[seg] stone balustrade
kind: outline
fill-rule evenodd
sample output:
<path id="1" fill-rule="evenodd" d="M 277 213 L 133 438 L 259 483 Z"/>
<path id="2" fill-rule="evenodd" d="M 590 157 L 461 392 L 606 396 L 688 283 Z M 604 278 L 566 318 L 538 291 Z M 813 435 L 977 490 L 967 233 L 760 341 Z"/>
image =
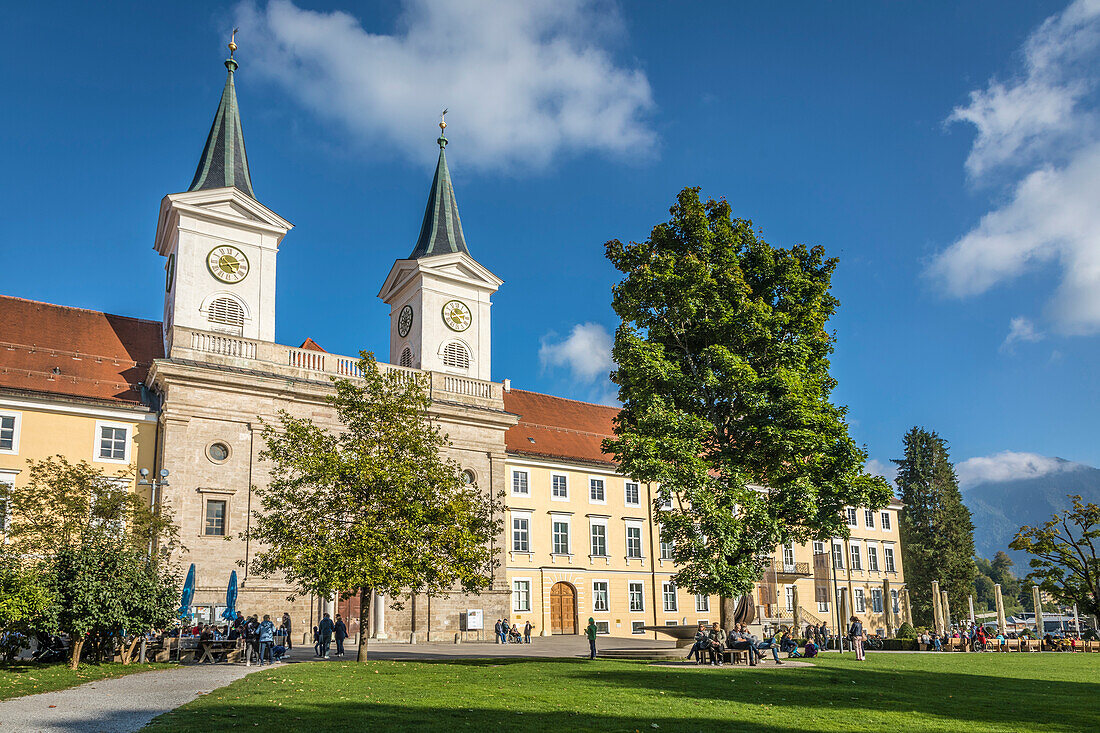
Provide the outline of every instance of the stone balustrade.
<path id="1" fill-rule="evenodd" d="M 315 379 L 331 376 L 353 378 L 361 376 L 358 357 L 347 356 L 250 339 L 235 335 L 194 330 L 178 326 L 173 328 L 170 350 L 171 357 L 196 361 L 203 361 L 241 368 L 270 372 L 302 379 Z M 430 388 L 432 399 L 482 403 L 491 402 L 500 403 L 504 385 L 460 375 L 426 371 L 379 362 L 378 367 L 386 373 L 397 373 L 404 379 L 424 378 Z"/>

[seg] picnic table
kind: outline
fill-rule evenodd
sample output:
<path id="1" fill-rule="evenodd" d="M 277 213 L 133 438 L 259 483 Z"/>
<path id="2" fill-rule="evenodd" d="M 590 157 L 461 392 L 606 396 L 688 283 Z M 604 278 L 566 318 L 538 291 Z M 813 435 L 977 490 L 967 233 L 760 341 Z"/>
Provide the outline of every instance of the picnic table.
<path id="1" fill-rule="evenodd" d="M 222 661 L 228 661 L 229 653 L 237 648 L 238 644 L 238 640 L 216 640 L 198 641 L 198 648 L 201 652 L 201 656 L 197 661 L 202 664 L 208 660 L 212 663 L 219 662 L 217 655 L 222 655 Z"/>

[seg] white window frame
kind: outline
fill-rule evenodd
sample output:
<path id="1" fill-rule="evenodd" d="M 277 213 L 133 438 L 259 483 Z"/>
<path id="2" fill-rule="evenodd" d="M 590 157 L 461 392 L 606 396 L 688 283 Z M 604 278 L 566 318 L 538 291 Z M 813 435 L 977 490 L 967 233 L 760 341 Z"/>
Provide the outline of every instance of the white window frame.
<path id="1" fill-rule="evenodd" d="M 881 567 L 879 563 L 878 550 L 876 545 L 868 542 L 867 547 L 868 571 L 873 572 L 879 572 Z"/>
<path id="2" fill-rule="evenodd" d="M 647 633 L 644 627 L 647 623 L 643 620 L 631 620 L 631 631 L 632 635 L 643 634 Z"/>
<path id="3" fill-rule="evenodd" d="M 858 519 L 857 510 L 853 507 L 846 507 L 846 521 L 849 527 L 858 527 Z"/>
<path id="4" fill-rule="evenodd" d="M 890 601 L 893 614 L 897 615 L 900 614 L 900 596 L 898 590 L 892 589 L 890 592 Z"/>
<path id="5" fill-rule="evenodd" d="M 896 573 L 896 563 L 894 545 L 883 545 L 884 565 L 884 571 L 890 573 Z"/>
<path id="6" fill-rule="evenodd" d="M 890 512 L 886 511 L 882 511 L 880 514 L 880 529 L 885 532 L 892 531 L 892 520 Z"/>
<path id="7" fill-rule="evenodd" d="M 829 610 L 829 605 L 828 601 L 817 601 L 817 608 L 819 613 L 827 613 Z"/>
<path id="8" fill-rule="evenodd" d="M 606 579 L 596 579 L 591 582 L 592 596 L 592 613 L 610 613 L 610 582 Z M 604 605 L 603 609 L 598 607 L 601 597 Z"/>
<path id="9" fill-rule="evenodd" d="M 572 555 L 572 543 L 571 516 L 562 514 L 551 514 L 551 554 L 556 555 Z M 566 535 L 566 552 L 559 552 L 555 538 L 555 525 L 564 523 Z"/>
<path id="10" fill-rule="evenodd" d="M 625 522 L 624 545 L 627 560 L 637 559 L 640 560 L 644 559 L 644 539 L 643 522 L 634 520 L 628 520 Z M 638 554 L 631 554 L 630 531 L 636 529 L 638 533 L 637 550 Z"/>
<path id="11" fill-rule="evenodd" d="M 866 613 L 866 599 L 865 590 L 862 588 L 855 588 L 853 593 L 854 597 L 854 607 L 855 613 Z"/>
<path id="12" fill-rule="evenodd" d="M 832 557 L 831 559 L 835 570 L 841 570 L 845 569 L 845 564 L 846 560 L 844 556 L 845 555 L 843 543 L 839 541 L 834 541 L 832 544 Z"/>
<path id="13" fill-rule="evenodd" d="M 666 542 L 663 535 L 663 529 L 659 527 L 659 556 L 661 560 L 668 561 L 672 561 L 675 549 L 675 542 Z"/>
<path id="14" fill-rule="evenodd" d="M 528 577 L 518 577 L 512 579 L 512 604 L 513 612 L 530 612 L 532 600 L 531 595 L 532 579 Z M 526 607 L 521 607 L 524 592 L 526 595 Z M 520 586 L 521 584 L 526 586 L 525 590 L 521 590 Z"/>
<path id="15" fill-rule="evenodd" d="M 709 597 L 705 594 L 695 594 L 695 609 L 697 613 L 702 613 L 704 612 L 709 613 L 710 608 L 709 603 Z"/>
<path id="16" fill-rule="evenodd" d="M 638 482 L 626 480 L 628 481 L 624 481 L 624 504 L 627 506 L 641 507 L 641 502 L 640 483 Z M 633 487 L 635 496 L 635 501 L 631 501 L 631 487 Z"/>
<path id="17" fill-rule="evenodd" d="M 528 470 L 512 469 L 512 479 L 511 496 L 521 496 L 525 497 L 530 496 L 530 478 Z M 522 491 L 518 490 L 516 486 L 522 476 Z"/>
<path id="18" fill-rule="evenodd" d="M 672 510 L 673 506 L 673 501 L 672 492 L 668 490 L 667 495 L 667 499 L 662 501 L 659 506 L 659 509 L 663 510 L 668 511 Z M 658 493 L 659 495 L 666 492 L 659 488 Z"/>
<path id="19" fill-rule="evenodd" d="M 531 553 L 531 513 L 512 511 L 511 516 L 511 552 Z M 518 520 L 526 521 L 525 538 L 526 549 L 517 549 L 516 544 L 517 533 L 515 523 Z"/>
<path id="20" fill-rule="evenodd" d="M 850 542 L 849 556 L 850 570 L 855 571 L 863 571 L 862 562 L 861 547 L 859 543 L 854 542 Z"/>
<path id="21" fill-rule="evenodd" d="M 4 540 L 11 522 L 12 515 L 10 502 L 6 502 L 0 510 L 0 536 L 0 543 Z M 19 471 L 14 469 L 0 469 L 0 487 L 10 490 L 14 488 L 15 478 Z"/>
<path id="22" fill-rule="evenodd" d="M 202 536 L 210 538 L 223 538 L 229 535 L 230 495 L 226 494 L 219 494 L 211 496 L 203 496 L 202 531 Z M 208 533 L 207 528 L 209 516 L 209 509 L 211 502 L 220 502 L 223 504 L 222 533 Z"/>
<path id="23" fill-rule="evenodd" d="M 599 557 L 604 558 L 609 557 L 608 548 L 609 537 L 608 536 L 608 523 L 606 518 L 590 518 L 589 545 L 590 556 L 594 558 Z M 601 527 L 603 531 L 603 552 L 597 554 L 595 544 L 595 527 Z"/>
<path id="24" fill-rule="evenodd" d="M 787 566 L 793 566 L 795 563 L 795 555 L 793 543 L 789 543 L 782 546 L 782 559 L 785 570 Z"/>
<path id="25" fill-rule="evenodd" d="M 597 505 L 606 505 L 607 501 L 607 491 L 606 480 L 602 477 L 589 477 L 589 503 Z M 598 485 L 599 489 L 600 498 L 595 498 L 593 495 Z"/>
<path id="26" fill-rule="evenodd" d="M 133 424 L 97 420 L 95 424 L 95 430 L 93 448 L 93 462 L 108 463 L 123 465 L 128 465 L 131 461 L 131 450 L 133 439 Z M 124 446 L 124 457 L 121 459 L 101 457 L 101 450 L 102 432 L 103 428 L 121 429 L 125 431 Z"/>
<path id="27" fill-rule="evenodd" d="M 678 590 L 675 584 L 665 580 L 662 584 L 662 606 L 665 613 L 673 613 L 678 612 Z M 668 605 L 671 598 L 671 609 Z"/>
<path id="28" fill-rule="evenodd" d="M 610 622 L 607 620 L 594 620 L 596 631 L 598 635 L 610 635 Z"/>
<path id="29" fill-rule="evenodd" d="M 20 412 L 4 411 L 0 411 L 0 418 L 13 418 L 13 424 L 12 449 L 0 449 L 0 454 L 7 455 L 18 455 L 19 449 L 21 430 L 21 420 L 22 416 Z"/>
<path id="30" fill-rule="evenodd" d="M 865 528 L 870 529 L 875 529 L 875 512 L 871 509 L 864 509 L 864 518 Z"/>
<path id="31" fill-rule="evenodd" d="M 551 500 L 565 502 L 569 501 L 569 482 L 567 474 L 559 473 L 551 473 Z M 556 494 L 556 479 L 561 479 L 561 483 L 564 489 L 564 494 L 560 495 Z"/>
<path id="32" fill-rule="evenodd" d="M 642 581 L 628 581 L 628 608 L 630 613 L 640 613 L 645 611 L 644 589 L 646 584 Z M 637 589 L 637 595 L 638 603 L 636 608 L 634 602 L 635 594 L 634 596 L 635 586 Z"/>
<path id="33" fill-rule="evenodd" d="M 814 541 L 812 546 L 814 555 L 823 554 L 825 553 L 824 542 L 822 541 Z"/>
<path id="34" fill-rule="evenodd" d="M 785 609 L 788 611 L 794 611 L 794 590 L 795 586 L 792 584 L 787 584 L 784 588 Z"/>

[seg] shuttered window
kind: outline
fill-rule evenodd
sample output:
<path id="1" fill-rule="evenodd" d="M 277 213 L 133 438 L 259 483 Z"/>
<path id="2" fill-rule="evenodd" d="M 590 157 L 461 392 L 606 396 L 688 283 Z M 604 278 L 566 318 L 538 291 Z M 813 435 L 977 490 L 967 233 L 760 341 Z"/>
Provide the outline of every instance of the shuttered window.
<path id="1" fill-rule="evenodd" d="M 470 361 L 469 354 L 463 345 L 456 342 L 451 342 L 444 348 L 443 357 L 444 366 L 463 369 L 468 369 L 470 365 Z"/>
<path id="2" fill-rule="evenodd" d="M 238 329 L 243 329 L 245 315 L 242 305 L 232 298 L 222 297 L 214 300 L 210 305 L 208 311 L 208 318 L 209 322 Z"/>
<path id="3" fill-rule="evenodd" d="M 409 347 L 405 347 L 401 354 L 399 362 L 399 366 L 406 367 L 412 367 L 412 356 L 411 351 Z"/>

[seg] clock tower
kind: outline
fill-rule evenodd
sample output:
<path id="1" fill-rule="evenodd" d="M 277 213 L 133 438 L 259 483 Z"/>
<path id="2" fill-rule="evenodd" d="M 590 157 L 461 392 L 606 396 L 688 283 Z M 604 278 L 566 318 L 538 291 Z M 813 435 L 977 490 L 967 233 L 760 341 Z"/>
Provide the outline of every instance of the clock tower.
<path id="1" fill-rule="evenodd" d="M 236 43 L 230 41 L 226 83 L 192 183 L 186 192 L 168 195 L 162 200 L 154 247 L 165 259 L 164 336 L 165 353 L 169 355 L 178 327 L 264 341 L 274 341 L 276 264 L 279 243 L 292 225 L 256 200 L 250 176 L 234 84 Z"/>
<path id="2" fill-rule="evenodd" d="M 465 241 L 445 154 L 447 140 L 443 133 L 447 124 L 441 120 L 439 143 L 440 153 L 419 237 L 411 255 L 395 262 L 378 296 L 391 307 L 390 362 L 397 365 L 491 380 L 491 296 L 504 282 L 471 257 Z"/>

